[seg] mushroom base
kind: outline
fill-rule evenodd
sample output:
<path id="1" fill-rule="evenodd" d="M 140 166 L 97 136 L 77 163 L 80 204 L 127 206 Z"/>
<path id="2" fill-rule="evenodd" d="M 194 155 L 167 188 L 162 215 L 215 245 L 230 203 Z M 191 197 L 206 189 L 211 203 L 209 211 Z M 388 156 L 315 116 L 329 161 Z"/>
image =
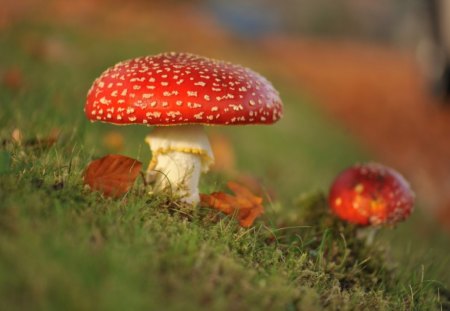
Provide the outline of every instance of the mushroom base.
<path id="1" fill-rule="evenodd" d="M 159 192 L 165 191 L 180 197 L 185 202 L 195 205 L 200 201 L 199 196 L 198 185 L 201 173 L 209 171 L 209 167 L 213 162 L 213 156 L 209 142 L 202 126 L 186 125 L 187 126 L 164 127 L 159 127 L 154 130 L 147 136 L 146 141 L 149 145 L 152 152 L 153 157 L 147 170 L 147 176 L 153 185 L 153 192 Z"/>

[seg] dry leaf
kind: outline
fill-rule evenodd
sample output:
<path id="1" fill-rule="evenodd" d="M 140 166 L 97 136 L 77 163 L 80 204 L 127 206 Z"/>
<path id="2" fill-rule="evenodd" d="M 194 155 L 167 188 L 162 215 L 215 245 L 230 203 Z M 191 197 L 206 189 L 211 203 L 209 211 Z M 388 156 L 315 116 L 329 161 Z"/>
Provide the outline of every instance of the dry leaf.
<path id="1" fill-rule="evenodd" d="M 120 155 L 108 155 L 100 159 L 92 161 L 88 166 L 84 174 L 84 183 L 90 186 L 91 190 L 102 192 L 104 195 L 114 197 L 120 197 L 129 191 L 140 172 L 142 165 L 142 163 L 134 159 Z"/>
<path id="2" fill-rule="evenodd" d="M 235 196 L 221 192 L 215 192 L 209 195 L 205 194 L 200 194 L 202 204 L 218 210 L 229 215 L 233 215 L 238 219 L 239 223 L 242 227 L 249 227 L 253 224 L 254 220 L 264 212 L 264 209 L 262 203 L 262 198 L 254 195 L 253 193 L 246 188 L 234 182 L 228 182 L 227 186 L 234 192 Z"/>
<path id="3" fill-rule="evenodd" d="M 244 186 L 257 196 L 265 197 L 270 201 L 275 201 L 277 197 L 276 192 L 274 188 L 263 183 L 262 179 L 256 176 L 246 173 L 240 173 L 234 178 L 238 183 Z"/>

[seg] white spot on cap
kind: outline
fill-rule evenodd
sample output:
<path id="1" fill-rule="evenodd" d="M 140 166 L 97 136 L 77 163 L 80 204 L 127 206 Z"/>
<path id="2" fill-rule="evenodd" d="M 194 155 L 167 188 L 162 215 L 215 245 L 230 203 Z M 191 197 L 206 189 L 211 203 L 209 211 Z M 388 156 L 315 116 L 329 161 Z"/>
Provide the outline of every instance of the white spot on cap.
<path id="1" fill-rule="evenodd" d="M 110 101 L 108 100 L 104 97 L 100 98 L 99 102 L 102 104 L 109 104 Z"/>
<path id="2" fill-rule="evenodd" d="M 188 104 L 187 104 L 189 108 L 200 108 L 203 106 L 200 104 L 196 103 L 188 102 Z"/>
<path id="3" fill-rule="evenodd" d="M 147 112 L 146 115 L 148 118 L 153 118 L 151 117 L 158 118 L 161 116 L 161 113 L 156 111 L 154 112 Z"/>
<path id="4" fill-rule="evenodd" d="M 179 111 L 170 111 L 166 113 L 169 117 L 173 118 L 177 118 L 176 117 L 181 115 L 181 112 Z"/>
<path id="5" fill-rule="evenodd" d="M 194 115 L 195 120 L 196 119 L 201 120 L 204 113 L 205 112 L 200 112 Z"/>
<path id="6" fill-rule="evenodd" d="M 243 110 L 243 106 L 241 105 L 230 104 L 229 106 L 234 110 L 236 111 Z"/>

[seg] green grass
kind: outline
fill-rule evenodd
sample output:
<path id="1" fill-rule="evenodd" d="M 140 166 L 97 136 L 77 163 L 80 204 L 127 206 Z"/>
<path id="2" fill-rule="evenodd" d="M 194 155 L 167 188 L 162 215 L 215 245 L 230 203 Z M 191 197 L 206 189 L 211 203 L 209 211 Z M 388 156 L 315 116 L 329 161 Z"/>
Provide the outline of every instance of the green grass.
<path id="1" fill-rule="evenodd" d="M 385 230 L 371 247 L 357 237 L 359 230 L 339 221 L 329 214 L 324 193 L 335 174 L 350 163 L 370 159 L 344 132 L 314 109 L 307 98 L 277 81 L 286 106 L 286 117 L 276 125 L 214 128 L 230 137 L 236 149 L 239 169 L 262 179 L 265 185 L 277 192 L 277 201 L 266 203 L 266 214 L 252 229 L 242 229 L 231 219 L 205 208 L 190 208 L 163 196 L 147 196 L 141 181 L 123 199 L 111 200 L 83 188 L 82 172 L 90 161 L 109 152 L 101 142 L 106 132 L 117 127 L 86 122 L 82 109 L 86 92 L 94 78 L 107 67 L 119 60 L 165 50 L 164 45 L 151 46 L 117 39 L 99 38 L 87 32 L 48 25 L 24 23 L 0 35 L 0 71 L 15 65 L 23 74 L 23 84 L 19 91 L 0 85 L 0 254 L 0 305 L 7 310 L 147 310 L 151 309 L 311 310 L 437 310 L 450 308 L 448 239 L 429 229 L 420 212 L 410 221 L 393 230 Z M 126 139 L 124 154 L 148 162 L 150 153 L 142 141 L 149 128 L 130 126 L 118 128 Z M 58 142 L 49 148 L 35 143 L 18 145 L 10 141 L 10 134 L 18 127 L 26 139 L 45 138 L 54 127 L 62 131 Z M 34 49 L 44 40 L 53 40 L 64 47 L 65 55 L 49 59 Z M 220 189 L 226 179 L 218 174 L 203 178 L 201 189 L 206 192 Z"/>

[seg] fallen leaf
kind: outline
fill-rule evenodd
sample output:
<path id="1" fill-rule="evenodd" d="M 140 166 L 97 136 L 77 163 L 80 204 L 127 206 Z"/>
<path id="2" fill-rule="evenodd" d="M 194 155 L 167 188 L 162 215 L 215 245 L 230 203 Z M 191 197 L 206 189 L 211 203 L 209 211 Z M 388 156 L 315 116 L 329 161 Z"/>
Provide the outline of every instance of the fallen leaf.
<path id="1" fill-rule="evenodd" d="M 240 184 L 244 186 L 257 196 L 265 197 L 270 201 L 275 201 L 277 197 L 276 192 L 274 188 L 263 183 L 262 179 L 256 176 L 246 173 L 239 173 L 239 175 L 235 176 L 235 180 Z"/>
<path id="2" fill-rule="evenodd" d="M 140 172 L 142 167 L 142 163 L 134 159 L 120 155 L 108 155 L 96 160 L 92 161 L 88 166 L 84 174 L 84 184 L 89 185 L 91 190 L 102 192 L 104 195 L 112 197 L 120 197 L 129 191 Z"/>
<path id="3" fill-rule="evenodd" d="M 226 184 L 232 192 L 233 191 L 235 195 L 228 194 L 223 192 L 216 192 L 209 194 L 200 194 L 201 204 L 218 210 L 228 215 L 234 215 L 237 219 L 242 227 L 249 227 L 253 224 L 254 220 L 264 212 L 264 209 L 262 203 L 263 202 L 262 198 L 255 195 L 248 189 L 241 185 L 231 181 Z"/>

